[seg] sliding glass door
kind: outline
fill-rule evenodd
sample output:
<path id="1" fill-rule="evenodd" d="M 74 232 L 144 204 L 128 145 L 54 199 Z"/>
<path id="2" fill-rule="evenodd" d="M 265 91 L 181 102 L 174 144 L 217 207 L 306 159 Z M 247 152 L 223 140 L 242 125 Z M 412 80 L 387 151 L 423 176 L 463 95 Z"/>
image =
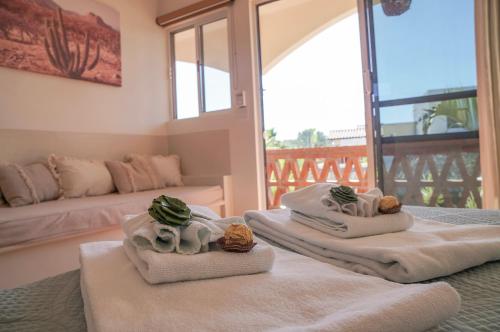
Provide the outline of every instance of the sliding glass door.
<path id="1" fill-rule="evenodd" d="M 481 207 L 481 185 L 479 157 L 478 124 L 476 101 L 476 78 L 474 24 L 474 0 L 365 0 L 366 24 L 369 45 L 370 71 L 372 87 L 373 127 L 378 185 L 388 194 L 397 195 L 405 204 L 455 207 Z"/>

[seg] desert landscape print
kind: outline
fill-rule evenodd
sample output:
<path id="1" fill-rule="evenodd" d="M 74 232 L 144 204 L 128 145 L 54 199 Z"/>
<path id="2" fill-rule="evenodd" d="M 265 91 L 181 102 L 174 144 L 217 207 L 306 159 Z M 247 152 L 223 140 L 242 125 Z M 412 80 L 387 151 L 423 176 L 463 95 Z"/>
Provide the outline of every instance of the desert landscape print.
<path id="1" fill-rule="evenodd" d="M 121 70 L 121 56 L 119 18 L 119 13 L 108 6 L 92 0 L 0 0 L 0 66 L 33 72 L 120 86 L 122 81 Z"/>

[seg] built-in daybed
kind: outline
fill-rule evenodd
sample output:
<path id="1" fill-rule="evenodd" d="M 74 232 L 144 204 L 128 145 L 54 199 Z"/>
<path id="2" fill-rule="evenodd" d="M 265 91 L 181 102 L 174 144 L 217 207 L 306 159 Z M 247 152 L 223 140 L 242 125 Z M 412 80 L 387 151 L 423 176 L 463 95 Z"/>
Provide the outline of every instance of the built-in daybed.
<path id="1" fill-rule="evenodd" d="M 101 231 L 106 229 L 119 227 L 121 218 L 126 215 L 142 213 L 150 206 L 152 199 L 160 195 L 165 195 L 177 197 L 191 204 L 208 206 L 218 213 L 225 213 L 227 197 L 224 196 L 224 177 L 226 182 L 226 191 L 228 191 L 228 176 L 219 178 L 221 185 L 217 184 L 218 177 L 184 177 L 184 182 L 191 184 L 183 186 L 123 194 L 113 193 L 107 195 L 48 201 L 33 205 L 27 205 L 13 208 L 5 205 L 0 208 L 0 251 L 64 237 Z M 205 185 L 210 182 L 214 185 Z M 196 185 L 197 181 L 202 185 Z"/>

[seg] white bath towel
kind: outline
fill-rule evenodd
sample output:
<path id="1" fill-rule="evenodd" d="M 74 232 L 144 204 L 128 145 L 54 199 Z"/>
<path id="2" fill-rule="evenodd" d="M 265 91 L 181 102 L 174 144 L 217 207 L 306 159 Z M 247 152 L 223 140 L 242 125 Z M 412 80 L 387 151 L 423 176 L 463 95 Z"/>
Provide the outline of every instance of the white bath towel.
<path id="1" fill-rule="evenodd" d="M 255 233 L 272 240 L 288 248 L 319 260 L 357 272 L 377 276 L 401 283 L 411 283 L 448 275 L 486 262 L 500 259 L 500 226 L 476 225 L 453 225 L 417 218 L 413 227 L 407 231 L 349 239 L 342 239 L 317 230 L 292 220 L 289 210 L 272 210 L 268 211 L 250 211 L 244 214 L 245 220 Z"/>
<path id="2" fill-rule="evenodd" d="M 447 283 L 400 285 L 378 278 L 360 275 L 289 252 L 276 248 L 276 261 L 271 272 L 252 275 L 155 285 L 151 285 L 145 282 L 125 255 L 121 242 L 83 243 L 80 254 L 82 294 L 89 331 L 123 332 L 132 331 L 338 331 L 388 332 L 413 331 L 424 331 L 455 314 L 459 308 L 459 296 Z"/>
<path id="3" fill-rule="evenodd" d="M 413 224 L 413 216 L 405 212 L 401 212 L 394 214 L 380 215 L 376 215 L 372 217 L 367 217 L 364 215 L 374 215 L 378 207 L 378 203 L 382 194 L 377 188 L 373 190 L 363 196 L 359 195 L 358 203 L 351 206 L 344 206 L 343 210 L 350 209 L 353 213 L 358 210 L 358 216 L 340 212 L 338 212 L 339 206 L 335 201 L 326 198 L 332 185 L 323 183 L 310 186 L 282 196 L 282 203 L 295 212 L 292 216 L 293 219 L 316 229 L 338 237 L 347 238 L 360 237 L 402 231 L 410 228 Z"/>
<path id="4" fill-rule="evenodd" d="M 136 267 L 144 279 L 148 282 L 152 284 L 225 277 L 239 275 L 243 275 L 259 273 L 269 271 L 272 267 L 274 259 L 274 253 L 272 247 L 264 242 L 259 243 L 249 253 L 235 253 L 218 250 L 213 248 L 208 252 L 190 256 L 180 255 L 173 253 L 160 253 L 150 250 L 139 249 L 133 245 L 126 239 L 123 244 L 126 254 Z"/>
<path id="5" fill-rule="evenodd" d="M 193 217 L 189 225 L 185 226 L 173 226 L 161 224 L 153 219 L 147 212 L 143 214 L 135 216 L 126 216 L 122 222 L 122 227 L 125 233 L 132 244 L 141 249 L 153 250 L 160 253 L 165 253 L 174 252 L 182 254 L 194 254 L 208 251 L 209 242 L 214 242 L 224 235 L 224 229 L 220 226 L 228 223 L 244 223 L 241 217 L 237 217 L 225 218 L 217 224 L 214 220 L 219 217 L 214 213 L 207 212 L 203 207 L 196 206 L 192 206 Z"/>

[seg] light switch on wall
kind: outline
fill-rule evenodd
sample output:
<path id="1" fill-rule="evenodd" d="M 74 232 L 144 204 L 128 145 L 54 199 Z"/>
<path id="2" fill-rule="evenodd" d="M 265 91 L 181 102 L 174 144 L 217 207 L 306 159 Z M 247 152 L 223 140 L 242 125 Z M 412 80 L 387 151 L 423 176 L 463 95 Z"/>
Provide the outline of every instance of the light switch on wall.
<path id="1" fill-rule="evenodd" d="M 247 107 L 246 106 L 246 95 L 245 91 L 239 91 L 237 92 L 236 93 L 235 98 L 236 107 L 241 108 Z"/>

